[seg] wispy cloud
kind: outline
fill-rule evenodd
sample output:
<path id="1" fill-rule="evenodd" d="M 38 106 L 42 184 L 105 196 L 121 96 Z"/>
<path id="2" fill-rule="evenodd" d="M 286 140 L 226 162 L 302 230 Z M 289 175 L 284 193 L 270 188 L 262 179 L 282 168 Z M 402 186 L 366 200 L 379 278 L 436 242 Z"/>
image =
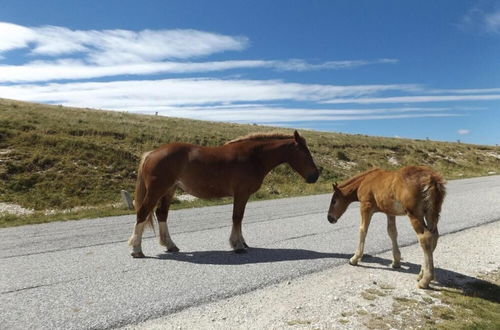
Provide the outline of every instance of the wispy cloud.
<path id="1" fill-rule="evenodd" d="M 161 115 L 209 120 L 266 123 L 306 121 L 378 120 L 429 117 L 446 117 L 463 115 L 459 107 L 411 107 L 333 108 L 329 109 L 321 108 L 320 102 L 334 98 L 360 97 L 389 92 L 406 93 L 421 89 L 415 85 L 366 85 L 346 86 L 290 83 L 276 80 L 245 80 L 199 79 L 134 80 L 130 81 L 63 83 L 36 85 L 30 84 L 8 85 L 0 86 L 0 96 L 30 101 L 60 104 L 71 106 L 101 108 L 113 110 L 149 113 L 157 112 Z M 296 107 L 279 105 L 283 103 L 307 104 L 309 107 Z"/>
<path id="2" fill-rule="evenodd" d="M 329 61 L 322 63 L 318 63 L 316 64 L 297 59 L 285 61 L 274 61 L 270 62 L 271 66 L 275 67 L 276 69 L 290 71 L 306 71 L 326 69 L 345 69 L 352 68 L 374 64 L 392 64 L 400 62 L 396 59 L 392 59 L 384 58 L 385 59 L 367 60 L 356 60 L 334 61 Z"/>
<path id="3" fill-rule="evenodd" d="M 156 62 L 144 62 L 110 65 L 90 65 L 80 60 L 67 59 L 52 61 L 37 61 L 22 65 L 0 65 L 0 82 L 32 82 L 58 80 L 75 80 L 116 76 L 123 75 L 143 75 L 167 73 L 192 73 L 221 71 L 234 69 L 255 68 L 268 68 L 282 70 L 293 71 L 350 68 L 382 62 L 376 61 L 351 61 L 329 62 L 321 64 L 310 64 L 304 61 L 250 60 L 235 60 L 204 62 L 174 62 L 170 61 Z"/>
<path id="4" fill-rule="evenodd" d="M 32 55 L 59 56 L 79 53 L 84 54 L 87 62 L 103 65 L 109 65 L 152 61 L 166 59 L 186 59 L 231 50 L 242 50 L 248 46 L 248 38 L 240 36 L 228 36 L 214 33 L 195 30 L 145 30 L 137 32 L 126 30 L 71 30 L 67 28 L 55 26 L 33 27 L 26 27 L 9 23 L 0 23 L 0 52 L 17 49 L 28 48 Z"/>
<path id="5" fill-rule="evenodd" d="M 29 27 L 0 22 L 0 60 L 8 58 L 8 52 L 12 50 L 25 50 L 30 60 L 20 65 L 0 65 L 0 82 L 9 83 L 50 81 L 55 80 L 76 80 L 127 75 L 143 75 L 173 73 L 179 74 L 220 71 L 234 69 L 263 68 L 286 71 L 306 71 L 327 69 L 336 70 L 379 64 L 397 64 L 397 59 L 386 58 L 371 60 L 348 60 L 311 63 L 301 59 L 283 60 L 234 60 L 193 62 L 193 59 L 222 52 L 243 50 L 249 46 L 249 38 L 242 36 L 230 36 L 195 30 L 146 30 L 140 31 L 118 30 L 73 30 L 57 26 Z"/>
<path id="6" fill-rule="evenodd" d="M 500 100 L 500 94 L 489 94 L 487 95 L 431 95 L 409 96 L 404 96 L 365 98 L 366 97 L 358 98 L 339 98 L 325 101 L 322 103 L 333 104 L 376 104 L 399 103 L 420 103 L 439 102 L 462 101 L 479 101 Z"/>
<path id="7" fill-rule="evenodd" d="M 477 31 L 495 34 L 500 34 L 500 3 L 497 1 L 483 1 L 478 3 L 468 10 L 468 11 L 463 17 L 459 25 L 460 29 L 467 30 Z"/>
<path id="8" fill-rule="evenodd" d="M 247 102 L 265 102 L 283 100 L 316 102 L 337 97 L 358 97 L 370 95 L 386 91 L 412 91 L 419 86 L 409 84 L 393 85 L 361 85 L 347 86 L 291 83 L 275 80 L 232 80 L 201 78 L 191 79 L 135 80 L 123 81 L 101 82 L 57 83 L 38 85 L 28 84 L 6 85 L 0 85 L 0 97 L 5 97 L 32 101 L 58 103 L 85 107 L 114 108 L 118 107 L 128 109 L 137 105 L 152 106 L 159 104 L 166 105 L 184 105 Z"/>

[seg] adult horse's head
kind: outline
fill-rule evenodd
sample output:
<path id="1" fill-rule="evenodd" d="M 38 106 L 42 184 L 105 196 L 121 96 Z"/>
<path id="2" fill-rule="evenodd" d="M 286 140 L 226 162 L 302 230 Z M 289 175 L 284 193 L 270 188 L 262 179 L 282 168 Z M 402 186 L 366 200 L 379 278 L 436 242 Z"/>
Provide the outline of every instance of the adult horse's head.
<path id="1" fill-rule="evenodd" d="M 327 218 L 330 223 L 336 223 L 346 210 L 350 203 L 348 199 L 342 192 L 338 187 L 335 182 L 333 185 L 333 194 L 330 205 Z"/>
<path id="2" fill-rule="evenodd" d="M 309 150 L 307 146 L 304 138 L 296 131 L 294 133 L 294 142 L 291 153 L 290 152 L 289 157 L 288 164 L 298 173 L 305 179 L 307 183 L 315 183 L 319 176 L 319 171 L 316 166 Z"/>

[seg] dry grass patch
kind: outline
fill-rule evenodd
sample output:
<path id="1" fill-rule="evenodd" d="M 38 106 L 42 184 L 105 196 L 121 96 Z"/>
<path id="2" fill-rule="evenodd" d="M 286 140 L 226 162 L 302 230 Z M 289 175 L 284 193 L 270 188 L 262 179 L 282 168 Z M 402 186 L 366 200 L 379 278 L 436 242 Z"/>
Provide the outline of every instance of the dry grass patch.
<path id="1" fill-rule="evenodd" d="M 39 211 L 50 209 L 63 210 L 77 207 L 109 205 L 120 201 L 119 190 L 134 191 L 137 166 L 142 153 L 169 142 L 180 141 L 207 146 L 217 146 L 237 137 L 253 132 L 279 131 L 292 134 L 292 130 L 265 126 L 232 124 L 94 110 L 45 105 L 0 99 L 0 201 Z M 500 158 L 492 155 L 500 155 L 500 147 L 484 146 L 418 140 L 375 137 L 301 130 L 321 172 L 319 182 L 310 186 L 288 166 L 282 165 L 271 172 L 253 199 L 279 198 L 331 192 L 331 182 L 342 180 L 374 166 L 389 169 L 400 167 L 388 161 L 391 157 L 398 160 L 400 166 L 420 164 L 430 166 L 448 179 L 486 175 L 490 172 L 500 173 Z M 0 226 L 11 226 L 30 221 L 9 217 L 0 221 Z M 34 222 L 45 222 L 63 219 L 60 217 L 44 217 L 38 212 Z M 75 212 L 66 218 L 75 218 L 83 213 Z M 193 205 L 180 203 L 179 207 L 189 207 Z M 104 208 L 101 216 L 110 214 Z M 223 200 L 211 204 L 228 202 Z"/>

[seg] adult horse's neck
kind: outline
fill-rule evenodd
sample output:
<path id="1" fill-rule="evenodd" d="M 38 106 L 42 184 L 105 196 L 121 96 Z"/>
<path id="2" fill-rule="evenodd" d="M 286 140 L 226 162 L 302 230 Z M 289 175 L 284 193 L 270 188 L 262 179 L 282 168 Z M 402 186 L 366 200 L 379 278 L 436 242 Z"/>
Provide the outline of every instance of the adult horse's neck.
<path id="1" fill-rule="evenodd" d="M 255 148 L 259 148 L 260 160 L 264 176 L 277 166 L 283 163 L 288 162 L 290 155 L 290 147 L 293 145 L 294 141 L 293 139 L 283 139 L 281 140 L 273 140 L 263 141 Z"/>

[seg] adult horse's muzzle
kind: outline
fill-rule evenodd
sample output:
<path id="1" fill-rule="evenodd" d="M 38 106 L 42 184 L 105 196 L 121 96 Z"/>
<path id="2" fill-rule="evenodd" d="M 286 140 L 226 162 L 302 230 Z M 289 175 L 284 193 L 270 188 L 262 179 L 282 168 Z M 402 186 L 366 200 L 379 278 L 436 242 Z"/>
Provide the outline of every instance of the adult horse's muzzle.
<path id="1" fill-rule="evenodd" d="M 309 183 L 315 183 L 318 179 L 319 175 L 319 171 L 315 171 L 315 172 L 311 174 L 306 178 L 306 182 Z"/>
<path id="2" fill-rule="evenodd" d="M 335 224 L 337 221 L 338 220 L 334 217 L 330 215 L 328 215 L 327 218 L 330 223 Z"/>

